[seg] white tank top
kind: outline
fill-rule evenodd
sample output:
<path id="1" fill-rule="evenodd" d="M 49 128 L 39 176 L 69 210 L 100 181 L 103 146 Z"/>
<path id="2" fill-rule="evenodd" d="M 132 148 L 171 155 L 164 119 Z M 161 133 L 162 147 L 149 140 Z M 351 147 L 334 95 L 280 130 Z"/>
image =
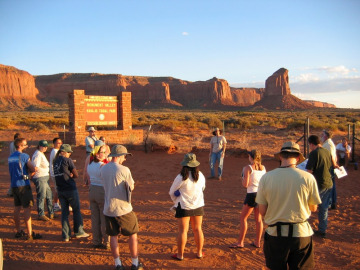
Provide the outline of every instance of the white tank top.
<path id="1" fill-rule="evenodd" d="M 252 166 L 250 164 L 249 166 L 251 170 L 251 173 L 249 177 L 249 184 L 247 188 L 247 193 L 253 193 L 257 192 L 258 188 L 258 185 L 261 178 L 266 172 L 265 166 L 263 166 L 263 170 L 259 171 L 260 170 L 253 170 Z"/>

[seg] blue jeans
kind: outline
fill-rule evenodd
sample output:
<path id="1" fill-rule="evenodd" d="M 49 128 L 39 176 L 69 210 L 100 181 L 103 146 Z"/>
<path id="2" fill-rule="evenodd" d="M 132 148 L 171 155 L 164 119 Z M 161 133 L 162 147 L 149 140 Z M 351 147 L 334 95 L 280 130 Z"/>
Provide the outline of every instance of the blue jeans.
<path id="1" fill-rule="evenodd" d="M 82 216 L 80 210 L 80 204 L 78 192 L 77 190 L 73 190 L 69 191 L 58 191 L 58 197 L 60 201 L 61 206 L 61 210 L 62 236 L 65 239 L 69 239 L 71 236 L 71 230 L 69 222 L 69 204 L 72 208 L 73 212 L 73 228 L 75 235 L 81 235 L 85 233 L 83 229 L 83 221 Z"/>
<path id="2" fill-rule="evenodd" d="M 320 232 L 325 233 L 327 228 L 328 216 L 328 211 L 329 203 L 331 196 L 332 192 L 332 188 L 326 188 L 322 190 L 318 192 L 319 193 L 322 203 L 318 205 L 318 221 L 319 219 L 318 229 Z"/>
<path id="3" fill-rule="evenodd" d="M 46 202 L 49 215 L 51 215 L 54 213 L 53 208 L 52 196 L 52 192 L 48 182 L 49 180 L 49 176 L 43 176 L 45 177 L 33 178 L 32 180 L 35 185 L 36 189 L 37 197 L 37 207 L 38 215 L 41 216 L 45 215 L 44 206 L 44 202 L 46 198 Z"/>
<path id="4" fill-rule="evenodd" d="M 222 150 L 217 153 L 212 152 L 211 154 L 210 161 L 211 177 L 214 177 L 215 175 L 215 165 L 217 161 L 219 161 L 218 170 L 218 177 L 220 177 L 222 176 L 223 166 L 223 162 L 224 158 L 222 156 L 223 151 Z"/>
<path id="5" fill-rule="evenodd" d="M 333 205 L 335 206 L 337 203 L 337 195 L 336 186 L 335 179 L 335 175 L 332 175 L 332 179 L 333 185 L 332 189 L 331 198 L 329 204 L 330 206 Z"/>

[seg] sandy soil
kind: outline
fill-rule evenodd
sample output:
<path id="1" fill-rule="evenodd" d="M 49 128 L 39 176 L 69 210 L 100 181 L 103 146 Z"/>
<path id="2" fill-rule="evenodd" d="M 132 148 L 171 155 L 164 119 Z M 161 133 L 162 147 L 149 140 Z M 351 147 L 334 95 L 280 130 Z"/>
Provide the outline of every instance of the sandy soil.
<path id="1" fill-rule="evenodd" d="M 237 239 L 239 226 L 239 217 L 246 190 L 241 185 L 239 178 L 242 168 L 249 161 L 245 157 L 229 150 L 225 160 L 223 181 L 208 180 L 205 192 L 206 214 L 203 227 L 205 236 L 204 260 L 196 259 L 194 239 L 190 229 L 185 255 L 185 260 L 181 262 L 171 260 L 170 255 L 176 251 L 176 240 L 177 222 L 170 210 L 171 202 L 168 191 L 174 178 L 179 171 L 183 153 L 177 153 L 170 155 L 163 151 L 147 153 L 135 149 L 124 165 L 130 168 L 136 183 L 133 198 L 133 206 L 140 222 L 139 245 L 140 258 L 147 269 L 265 269 L 264 252 L 249 245 L 255 237 L 254 218 L 250 216 L 245 248 L 232 250 L 227 247 Z M 113 269 L 113 260 L 109 251 L 92 249 L 91 237 L 85 240 L 73 240 L 67 243 L 62 242 L 60 216 L 50 223 L 37 220 L 35 207 L 32 212 L 34 230 L 43 235 L 43 239 L 28 243 L 21 239 L 14 239 L 13 206 L 13 199 L 5 195 L 10 182 L 7 165 L 8 148 L 6 146 L 0 154 L 0 237 L 3 241 L 5 270 L 22 269 L 50 269 L 55 270 L 80 269 Z M 347 177 L 337 181 L 339 208 L 329 212 L 329 226 L 327 239 L 314 238 L 316 269 L 360 269 L 360 263 L 360 208 L 359 204 L 360 198 L 360 171 L 350 167 Z M 85 231 L 91 232 L 90 214 L 88 198 L 88 188 L 82 184 L 82 176 L 77 184 L 80 195 Z M 122 260 L 129 270 L 131 263 L 126 237 L 119 237 Z M 208 151 L 197 151 L 197 155 L 200 162 L 200 170 L 207 176 L 209 172 Z M 84 147 L 77 147 L 72 157 L 77 160 L 76 165 L 82 175 Z M 268 170 L 274 169 L 279 163 L 269 158 L 265 158 L 264 164 Z M 269 145 L 268 153 L 275 152 L 278 148 L 279 143 Z M 316 213 L 309 219 L 314 229 L 317 224 Z M 26 152 L 32 154 L 36 148 L 32 147 Z M 34 199 L 36 195 L 33 187 Z"/>

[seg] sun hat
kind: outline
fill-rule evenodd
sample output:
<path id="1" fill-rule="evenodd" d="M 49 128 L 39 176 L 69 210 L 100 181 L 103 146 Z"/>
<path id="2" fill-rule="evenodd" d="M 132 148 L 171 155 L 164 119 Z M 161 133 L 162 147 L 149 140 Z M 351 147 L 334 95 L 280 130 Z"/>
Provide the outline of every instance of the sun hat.
<path id="1" fill-rule="evenodd" d="M 196 160 L 196 155 L 192 153 L 189 153 L 185 154 L 183 161 L 181 163 L 182 166 L 192 167 L 196 167 L 200 165 L 200 162 Z"/>
<path id="2" fill-rule="evenodd" d="M 299 155 L 299 159 L 298 163 L 300 163 L 304 161 L 305 159 L 302 153 L 301 153 L 299 145 L 297 143 L 289 141 L 290 142 L 285 142 L 282 147 L 280 151 L 274 155 L 276 159 L 280 160 L 280 154 L 281 152 L 298 153 Z"/>
<path id="3" fill-rule="evenodd" d="M 48 147 L 49 146 L 47 141 L 45 140 L 40 140 L 38 145 L 42 147 Z"/>
<path id="4" fill-rule="evenodd" d="M 71 153 L 73 152 L 70 145 L 68 144 L 62 144 L 60 148 L 60 151 L 67 152 L 67 153 Z"/>
<path id="5" fill-rule="evenodd" d="M 97 130 L 93 127 L 89 127 L 88 129 L 89 133 L 91 131 L 95 131 Z"/>
<path id="6" fill-rule="evenodd" d="M 114 145 L 111 150 L 111 152 L 109 156 L 110 157 L 116 157 L 124 155 L 132 155 L 130 152 L 129 154 L 125 146 L 121 145 Z"/>

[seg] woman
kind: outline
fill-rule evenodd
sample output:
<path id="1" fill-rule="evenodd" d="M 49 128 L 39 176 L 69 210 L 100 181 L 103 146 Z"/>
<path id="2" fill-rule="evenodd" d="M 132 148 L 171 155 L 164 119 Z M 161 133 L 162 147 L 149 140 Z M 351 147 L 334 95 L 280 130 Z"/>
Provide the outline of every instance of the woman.
<path id="1" fill-rule="evenodd" d="M 256 226 L 256 238 L 251 245 L 257 248 L 260 248 L 260 244 L 263 228 L 262 218 L 257 205 L 255 201 L 256 196 L 259 182 L 262 176 L 266 173 L 266 169 L 261 163 L 261 154 L 258 150 L 253 150 L 248 152 L 250 165 L 248 165 L 243 168 L 242 179 L 242 185 L 247 188 L 247 193 L 242 210 L 240 218 L 240 231 L 239 238 L 238 242 L 231 245 L 230 248 L 244 248 L 244 241 L 247 230 L 247 219 L 254 209 L 254 214 Z"/>
<path id="2" fill-rule="evenodd" d="M 90 236 L 83 229 L 83 221 L 82 216 L 80 210 L 80 206 L 79 195 L 77 189 L 76 184 L 74 179 L 78 177 L 78 173 L 75 166 L 73 162 L 70 158 L 71 153 L 73 152 L 69 144 L 63 144 L 60 148 L 56 155 L 53 166 L 57 189 L 61 207 L 62 236 L 65 242 L 69 241 L 71 237 L 71 230 L 68 217 L 69 217 L 69 206 L 71 206 L 73 211 L 73 226 L 76 239 L 77 238 L 84 238 Z"/>
<path id="3" fill-rule="evenodd" d="M 103 214 L 104 204 L 104 195 L 105 197 L 104 189 L 100 175 L 100 168 L 105 164 L 102 160 L 106 160 L 106 145 L 98 147 L 96 146 L 92 154 L 93 158 L 87 168 L 87 172 L 89 176 L 90 182 L 89 192 L 89 196 L 91 215 L 91 219 L 93 238 L 93 248 L 108 249 L 110 248 L 109 237 L 106 233 L 105 218 Z"/>
<path id="4" fill-rule="evenodd" d="M 216 128 L 213 133 L 214 136 L 211 138 L 210 145 L 210 155 L 209 153 L 210 163 L 211 174 L 210 178 L 215 178 L 215 165 L 217 161 L 219 162 L 218 169 L 218 180 L 222 180 L 223 167 L 223 163 L 225 155 L 226 146 L 227 142 L 225 137 L 221 135 L 222 131 L 218 128 Z"/>
<path id="5" fill-rule="evenodd" d="M 52 199 L 52 193 L 49 184 L 49 163 L 44 153 L 48 150 L 48 142 L 45 140 L 40 140 L 37 149 L 34 153 L 32 157 L 32 162 L 36 170 L 32 180 L 35 185 L 36 189 L 37 197 L 37 203 L 38 219 L 44 221 L 49 221 L 50 219 L 54 219 L 54 213 Z M 47 208 L 49 216 L 48 218 L 45 214 L 45 201 L 46 199 Z"/>
<path id="6" fill-rule="evenodd" d="M 202 229 L 202 221 L 204 213 L 204 197 L 203 192 L 205 188 L 205 176 L 199 171 L 198 167 L 200 164 L 196 159 L 196 155 L 192 153 L 185 154 L 184 160 L 181 163 L 182 169 L 175 179 L 170 189 L 169 193 L 171 198 L 174 203 L 174 209 L 176 209 L 175 217 L 178 218 L 177 254 L 170 256 L 174 259 L 179 260 L 183 260 L 184 256 L 184 251 L 187 240 L 187 235 L 189 227 L 189 223 L 190 221 L 194 235 L 197 251 L 196 257 L 200 259 L 203 257 L 203 251 L 204 237 Z"/>

